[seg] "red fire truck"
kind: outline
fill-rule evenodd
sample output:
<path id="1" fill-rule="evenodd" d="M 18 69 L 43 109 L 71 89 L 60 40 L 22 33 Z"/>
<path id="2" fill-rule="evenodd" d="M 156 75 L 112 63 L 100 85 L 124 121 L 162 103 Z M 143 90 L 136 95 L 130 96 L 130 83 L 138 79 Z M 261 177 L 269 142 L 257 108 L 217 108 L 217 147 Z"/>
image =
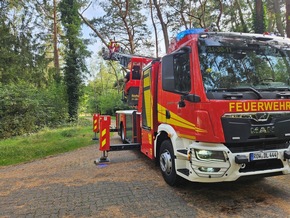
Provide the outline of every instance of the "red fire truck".
<path id="1" fill-rule="evenodd" d="M 143 70 L 140 82 L 137 109 L 116 112 L 116 125 L 123 142 L 128 144 L 116 145 L 108 145 L 104 151 L 108 151 L 137 148 L 149 158 L 158 162 L 164 179 L 170 185 L 174 185 L 184 179 L 197 182 L 213 182 L 234 181 L 241 177 L 256 176 L 268 176 L 290 174 L 290 45 L 290 39 L 270 35 L 220 32 L 208 32 L 203 29 L 191 29 L 179 33 L 170 46 L 169 53 L 161 58 L 153 59 Z"/>

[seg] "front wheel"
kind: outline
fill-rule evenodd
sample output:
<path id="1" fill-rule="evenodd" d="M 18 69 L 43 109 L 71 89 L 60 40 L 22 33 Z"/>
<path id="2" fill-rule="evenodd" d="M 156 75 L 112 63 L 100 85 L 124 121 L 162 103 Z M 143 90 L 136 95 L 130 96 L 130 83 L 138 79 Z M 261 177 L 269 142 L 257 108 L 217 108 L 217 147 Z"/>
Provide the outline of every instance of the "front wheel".
<path id="1" fill-rule="evenodd" d="M 177 185 L 180 182 L 181 178 L 176 173 L 175 165 L 173 148 L 171 142 L 168 140 L 166 140 L 162 142 L 160 149 L 159 157 L 160 167 L 164 180 L 171 186 Z"/>

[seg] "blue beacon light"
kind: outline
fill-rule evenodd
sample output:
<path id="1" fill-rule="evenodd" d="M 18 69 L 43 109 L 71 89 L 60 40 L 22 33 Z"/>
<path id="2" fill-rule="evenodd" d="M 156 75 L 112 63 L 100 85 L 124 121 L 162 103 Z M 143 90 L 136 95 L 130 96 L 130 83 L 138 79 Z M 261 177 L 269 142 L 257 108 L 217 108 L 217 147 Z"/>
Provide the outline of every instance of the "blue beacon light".
<path id="1" fill-rule="evenodd" d="M 193 29 L 188 29 L 181 32 L 177 34 L 176 39 L 178 41 L 185 37 L 187 35 L 193 34 L 197 34 L 205 32 L 205 29 L 201 28 L 195 28 Z"/>

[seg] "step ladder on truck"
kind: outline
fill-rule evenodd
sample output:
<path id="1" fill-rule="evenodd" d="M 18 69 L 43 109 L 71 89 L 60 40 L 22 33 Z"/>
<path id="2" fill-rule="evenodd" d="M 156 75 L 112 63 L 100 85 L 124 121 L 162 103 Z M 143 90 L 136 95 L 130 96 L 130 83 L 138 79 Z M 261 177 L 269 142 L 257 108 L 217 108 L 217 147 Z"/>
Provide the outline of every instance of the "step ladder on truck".
<path id="1" fill-rule="evenodd" d="M 290 40 L 273 35 L 225 32 L 210 32 L 204 29 L 192 29 L 180 32 L 171 44 L 168 54 L 159 59 L 154 59 L 142 69 L 139 90 L 138 102 L 135 110 L 116 111 L 116 128 L 124 144 L 116 145 L 106 145 L 104 152 L 127 149 L 138 149 L 149 158 L 158 162 L 164 179 L 169 185 L 175 185 L 184 179 L 196 182 L 219 182 L 234 181 L 242 177 L 285 175 L 290 173 L 290 86 L 289 82 L 290 72 Z M 100 139 L 103 129 L 100 121 Z M 100 149 L 103 144 L 100 140 Z"/>

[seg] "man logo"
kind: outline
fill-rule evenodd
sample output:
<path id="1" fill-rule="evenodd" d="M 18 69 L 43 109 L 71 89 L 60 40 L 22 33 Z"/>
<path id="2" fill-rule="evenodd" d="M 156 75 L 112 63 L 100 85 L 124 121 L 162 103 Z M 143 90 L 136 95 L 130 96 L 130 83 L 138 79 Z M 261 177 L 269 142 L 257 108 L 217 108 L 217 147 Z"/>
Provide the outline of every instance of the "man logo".
<path id="1" fill-rule="evenodd" d="M 252 120 L 253 119 L 258 122 L 264 122 L 268 120 L 269 118 L 269 113 L 256 113 L 256 114 L 252 116 Z"/>

